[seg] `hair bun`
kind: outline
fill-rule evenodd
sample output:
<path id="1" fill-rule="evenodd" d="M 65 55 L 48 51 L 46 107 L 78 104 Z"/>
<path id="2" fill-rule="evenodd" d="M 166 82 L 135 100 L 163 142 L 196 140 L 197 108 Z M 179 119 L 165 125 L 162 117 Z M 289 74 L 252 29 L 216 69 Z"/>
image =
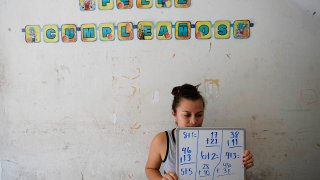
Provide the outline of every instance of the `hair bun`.
<path id="1" fill-rule="evenodd" d="M 182 86 L 177 86 L 173 88 L 171 94 L 175 96 L 179 94 L 181 87 Z"/>
<path id="2" fill-rule="evenodd" d="M 180 95 L 182 92 L 182 94 L 189 93 L 199 93 L 198 88 L 201 85 L 199 84 L 195 86 L 194 86 L 190 84 L 185 84 L 181 86 L 177 86 L 173 88 L 171 94 L 175 96 Z"/>

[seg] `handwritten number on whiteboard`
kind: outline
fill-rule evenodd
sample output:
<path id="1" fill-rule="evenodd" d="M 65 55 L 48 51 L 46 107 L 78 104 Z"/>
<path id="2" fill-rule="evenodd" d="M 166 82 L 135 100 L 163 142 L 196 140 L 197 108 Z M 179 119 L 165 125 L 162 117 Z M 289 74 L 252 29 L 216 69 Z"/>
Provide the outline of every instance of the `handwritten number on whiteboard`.
<path id="1" fill-rule="evenodd" d="M 231 131 L 230 134 L 230 138 L 231 139 L 227 140 L 227 144 L 229 147 L 233 147 L 238 146 L 238 143 L 239 131 Z"/>
<path id="2" fill-rule="evenodd" d="M 180 170 L 182 171 L 180 171 L 182 176 L 188 175 L 192 175 L 193 173 L 192 168 L 181 168 Z"/>
<path id="3" fill-rule="evenodd" d="M 228 160 L 229 159 L 236 159 L 241 157 L 236 153 L 232 152 L 226 152 L 226 154 L 225 154 Z"/>
<path id="4" fill-rule="evenodd" d="M 238 138 L 239 134 L 239 131 L 231 131 L 231 138 Z"/>
<path id="5" fill-rule="evenodd" d="M 196 138 L 197 137 L 197 133 L 193 132 L 183 132 L 183 135 L 184 139 L 191 138 Z"/>
<path id="6" fill-rule="evenodd" d="M 191 160 L 191 152 L 192 152 L 190 148 L 191 147 L 184 147 L 181 149 L 183 153 L 181 157 L 180 156 L 180 161 L 181 163 L 190 162 Z"/>
<path id="7" fill-rule="evenodd" d="M 205 152 L 201 151 L 200 154 L 202 159 L 205 160 L 214 160 L 219 158 L 219 155 L 216 153 Z"/>

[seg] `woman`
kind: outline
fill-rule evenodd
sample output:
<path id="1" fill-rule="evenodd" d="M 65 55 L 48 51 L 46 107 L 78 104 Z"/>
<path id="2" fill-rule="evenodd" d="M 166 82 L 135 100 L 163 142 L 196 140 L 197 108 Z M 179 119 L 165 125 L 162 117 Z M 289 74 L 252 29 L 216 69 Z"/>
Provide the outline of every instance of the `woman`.
<path id="1" fill-rule="evenodd" d="M 149 180 L 178 180 L 175 167 L 176 155 L 175 133 L 175 129 L 169 131 L 161 132 L 156 135 L 152 141 L 147 162 L 145 168 L 146 175 Z M 205 104 L 204 100 L 202 96 L 198 90 L 198 86 L 194 86 L 189 84 L 184 84 L 184 85 L 173 88 L 172 93 L 174 97 L 172 105 L 172 114 L 175 120 L 177 127 L 201 127 L 204 119 L 204 112 Z M 245 150 L 243 157 L 243 163 L 244 167 L 248 169 L 253 166 L 253 157 L 249 150 Z M 164 171 L 163 177 L 159 170 L 162 163 Z"/>

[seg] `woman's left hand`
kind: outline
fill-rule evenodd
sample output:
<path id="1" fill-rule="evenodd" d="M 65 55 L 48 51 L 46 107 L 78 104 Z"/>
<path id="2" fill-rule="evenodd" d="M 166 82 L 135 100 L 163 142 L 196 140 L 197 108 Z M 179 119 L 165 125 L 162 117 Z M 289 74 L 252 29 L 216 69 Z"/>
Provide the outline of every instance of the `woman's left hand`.
<path id="1" fill-rule="evenodd" d="M 249 150 L 245 150 L 243 156 L 243 164 L 246 169 L 247 169 L 253 166 L 254 165 L 253 160 L 253 156 Z"/>

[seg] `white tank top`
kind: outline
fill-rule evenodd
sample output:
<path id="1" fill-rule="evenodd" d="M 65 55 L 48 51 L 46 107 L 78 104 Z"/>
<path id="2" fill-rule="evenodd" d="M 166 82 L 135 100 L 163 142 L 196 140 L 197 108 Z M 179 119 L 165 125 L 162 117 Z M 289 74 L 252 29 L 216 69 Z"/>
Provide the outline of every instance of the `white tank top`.
<path id="1" fill-rule="evenodd" d="M 167 149 L 165 158 L 162 162 L 163 169 L 165 173 L 168 172 L 176 172 L 176 144 L 174 134 L 173 135 L 174 129 L 170 130 L 172 131 L 165 131 L 167 138 Z"/>

